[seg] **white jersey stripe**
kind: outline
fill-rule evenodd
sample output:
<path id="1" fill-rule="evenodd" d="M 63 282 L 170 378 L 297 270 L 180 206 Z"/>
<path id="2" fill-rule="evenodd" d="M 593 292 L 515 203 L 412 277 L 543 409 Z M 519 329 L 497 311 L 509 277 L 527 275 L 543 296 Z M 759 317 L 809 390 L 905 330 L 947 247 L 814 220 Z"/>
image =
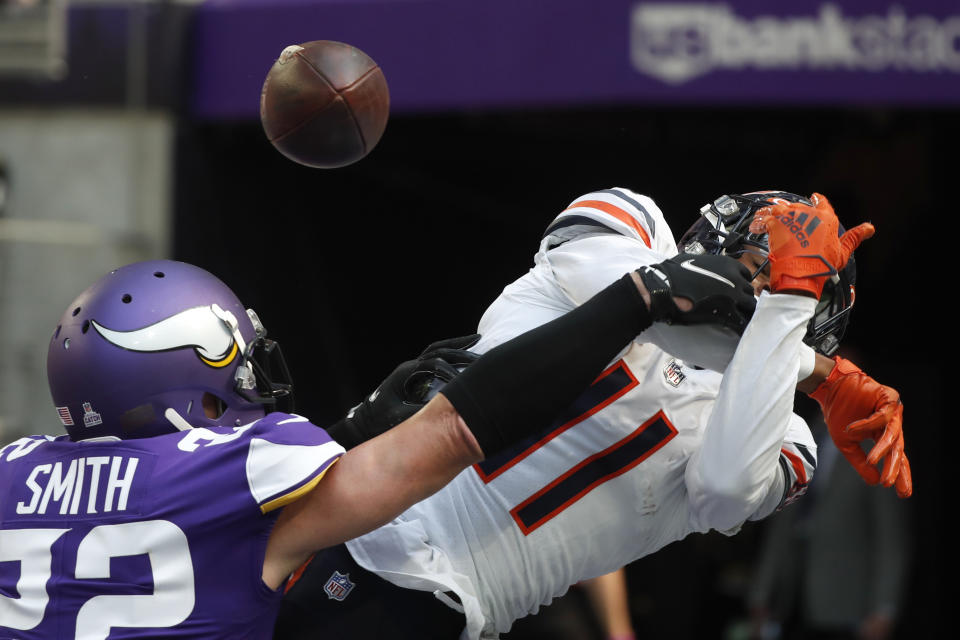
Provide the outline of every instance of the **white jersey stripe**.
<path id="1" fill-rule="evenodd" d="M 310 482 L 316 476 L 323 473 L 330 464 L 344 453 L 344 448 L 333 440 L 317 445 L 279 444 L 260 438 L 252 438 L 250 442 L 246 466 L 248 484 L 252 495 L 259 505 L 264 506 Z"/>

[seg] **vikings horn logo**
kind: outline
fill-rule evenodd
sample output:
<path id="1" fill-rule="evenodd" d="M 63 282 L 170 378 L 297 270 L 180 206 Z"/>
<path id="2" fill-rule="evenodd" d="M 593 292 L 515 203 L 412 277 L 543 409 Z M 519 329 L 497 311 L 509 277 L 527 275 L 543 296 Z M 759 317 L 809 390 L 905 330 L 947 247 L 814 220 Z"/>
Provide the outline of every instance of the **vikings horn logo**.
<path id="1" fill-rule="evenodd" d="M 188 309 L 148 326 L 130 331 L 117 331 L 104 327 L 92 319 L 91 324 L 101 336 L 109 342 L 124 349 L 140 352 L 160 352 L 192 347 L 204 363 L 217 368 L 227 366 L 235 359 L 240 349 L 235 336 L 239 336 L 239 331 L 231 331 L 231 325 L 235 325 L 236 321 L 232 313 L 223 311 L 216 304 Z"/>

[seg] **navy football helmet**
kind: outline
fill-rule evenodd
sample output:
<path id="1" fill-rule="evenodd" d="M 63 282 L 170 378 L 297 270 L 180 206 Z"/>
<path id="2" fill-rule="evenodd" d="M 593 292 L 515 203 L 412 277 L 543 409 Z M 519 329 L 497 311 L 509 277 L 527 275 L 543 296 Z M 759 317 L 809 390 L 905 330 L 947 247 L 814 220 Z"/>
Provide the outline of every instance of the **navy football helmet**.
<path id="1" fill-rule="evenodd" d="M 759 209 L 773 203 L 776 199 L 812 205 L 810 198 L 783 191 L 759 191 L 751 193 L 724 195 L 701 208 L 700 217 L 683 235 L 679 243 L 680 251 L 694 254 L 711 253 L 738 257 L 747 252 L 754 253 L 763 258 L 754 277 L 766 266 L 768 249 L 766 234 L 750 233 L 750 225 Z M 820 353 L 831 356 L 836 352 L 848 325 L 855 298 L 856 266 L 852 255 L 846 266 L 827 281 L 813 317 L 810 322 L 804 341 Z M 844 228 L 840 225 L 839 234 L 844 234 Z"/>
<path id="2" fill-rule="evenodd" d="M 203 269 L 181 262 L 158 260 L 131 264 L 110 272 L 78 296 L 67 308 L 52 336 L 48 349 L 47 368 L 49 385 L 58 416 L 73 441 L 109 436 L 125 439 L 149 437 L 196 427 L 238 426 L 260 418 L 281 400 L 292 400 L 292 382 L 278 345 L 266 337 L 266 331 L 253 311 L 245 309 L 233 292 L 221 281 Z"/>

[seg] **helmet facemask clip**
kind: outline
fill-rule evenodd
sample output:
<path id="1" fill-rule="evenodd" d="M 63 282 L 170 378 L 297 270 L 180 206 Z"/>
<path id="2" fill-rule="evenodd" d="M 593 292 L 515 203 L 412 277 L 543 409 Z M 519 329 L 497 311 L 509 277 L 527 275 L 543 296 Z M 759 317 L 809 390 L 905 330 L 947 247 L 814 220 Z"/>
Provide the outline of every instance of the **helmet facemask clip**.
<path id="1" fill-rule="evenodd" d="M 266 329 L 253 309 L 245 310 L 255 332 L 255 338 L 248 345 L 244 340 L 239 330 L 239 323 L 231 312 L 225 311 L 216 305 L 212 305 L 213 311 L 227 327 L 243 354 L 235 374 L 235 392 L 249 402 L 269 406 L 271 410 L 277 410 L 278 400 L 284 399 L 283 408 L 286 412 L 293 411 L 292 382 L 288 368 L 278 343 L 268 338 Z"/>
<path id="2" fill-rule="evenodd" d="M 235 391 L 248 401 L 270 406 L 272 410 L 280 410 L 278 406 L 282 402 L 284 412 L 292 412 L 294 407 L 292 379 L 278 342 L 267 337 L 267 331 L 257 315 L 251 308 L 246 310 L 256 333 L 256 338 L 244 349 L 242 361 L 237 370 Z"/>

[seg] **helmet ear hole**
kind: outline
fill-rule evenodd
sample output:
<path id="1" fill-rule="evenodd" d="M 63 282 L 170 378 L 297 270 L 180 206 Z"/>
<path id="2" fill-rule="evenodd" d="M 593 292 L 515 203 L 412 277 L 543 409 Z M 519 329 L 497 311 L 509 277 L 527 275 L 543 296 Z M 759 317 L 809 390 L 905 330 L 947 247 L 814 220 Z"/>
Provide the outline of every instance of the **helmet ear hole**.
<path id="1" fill-rule="evenodd" d="M 215 420 L 220 418 L 226 410 L 226 404 L 217 396 L 208 392 L 205 392 L 202 397 L 202 406 L 204 414 L 207 418 Z"/>

